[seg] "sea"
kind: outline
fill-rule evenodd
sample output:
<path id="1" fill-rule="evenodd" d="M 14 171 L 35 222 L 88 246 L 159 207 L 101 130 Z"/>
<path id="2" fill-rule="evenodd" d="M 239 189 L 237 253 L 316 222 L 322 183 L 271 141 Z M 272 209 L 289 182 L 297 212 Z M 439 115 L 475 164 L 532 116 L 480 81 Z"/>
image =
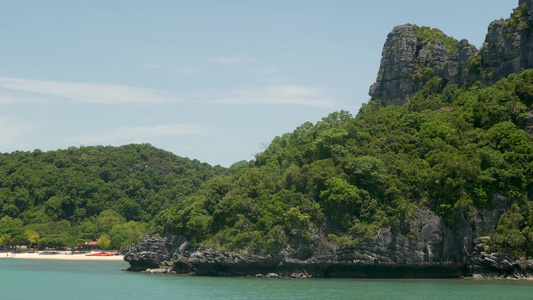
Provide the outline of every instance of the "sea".
<path id="1" fill-rule="evenodd" d="M 277 279 L 194 277 L 170 275 L 155 275 L 122 271 L 129 265 L 120 261 L 83 261 L 0 259 L 0 299 L 37 299 L 42 300 L 55 299 L 126 299 L 130 300 L 171 299 L 425 299 L 533 299 L 533 282 L 525 281 L 451 279 L 440 280 L 428 279 L 363 280 L 359 279 Z"/>

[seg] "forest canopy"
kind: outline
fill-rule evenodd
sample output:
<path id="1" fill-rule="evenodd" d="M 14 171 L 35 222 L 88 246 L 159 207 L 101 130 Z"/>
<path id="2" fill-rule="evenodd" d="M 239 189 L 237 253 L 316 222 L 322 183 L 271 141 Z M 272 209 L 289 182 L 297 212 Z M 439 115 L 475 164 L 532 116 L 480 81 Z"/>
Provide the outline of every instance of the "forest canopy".
<path id="1" fill-rule="evenodd" d="M 83 242 L 96 240 L 105 235 L 111 238 L 111 247 L 116 248 L 126 248 L 137 242 L 150 231 L 149 223 L 157 213 L 172 206 L 182 198 L 195 193 L 203 182 L 221 172 L 223 168 L 210 166 L 198 161 L 179 157 L 171 153 L 157 149 L 148 144 L 117 147 L 72 147 L 66 150 L 44 152 L 37 150 L 30 152 L 17 152 L 0 155 L 0 240 L 0 246 L 8 246 L 24 244 L 33 246 L 70 247 Z M 33 239 L 26 235 L 27 230 L 31 232 Z"/>
<path id="2" fill-rule="evenodd" d="M 452 227 L 461 214 L 468 214 L 475 208 L 492 209 L 504 202 L 506 211 L 491 238 L 491 245 L 500 251 L 528 257 L 533 257 L 533 137 L 526 132 L 533 105 L 533 69 L 518 75 L 512 75 L 490 87 L 474 82 L 464 87 L 442 84 L 440 78 L 434 77 L 404 106 L 382 106 L 377 99 L 362 106 L 356 117 L 345 111 L 335 112 L 316 123 L 305 123 L 292 132 L 275 138 L 266 149 L 251 162 L 240 162 L 227 169 L 176 156 L 148 145 L 130 145 L 119 147 L 84 147 L 55 151 L 16 152 L 0 155 L 0 245 L 28 244 L 69 246 L 106 236 L 112 247 L 127 247 L 148 233 L 171 233 L 185 235 L 192 244 L 221 250 L 260 253 L 276 252 L 292 245 L 307 245 L 321 240 L 349 247 L 385 228 L 405 230 L 405 223 L 414 218 L 417 209 L 425 208 L 442 217 Z"/>
<path id="3" fill-rule="evenodd" d="M 320 236 L 327 237 L 329 242 L 349 247 L 385 228 L 404 230 L 418 208 L 425 208 L 442 217 L 452 227 L 461 214 L 469 214 L 475 208 L 492 209 L 501 204 L 495 200 L 503 198 L 507 210 L 491 240 L 492 246 L 503 252 L 532 256 L 533 230 L 532 180 L 533 176 L 533 138 L 524 129 L 533 101 L 533 69 L 518 75 L 512 75 L 490 87 L 484 87 L 478 81 L 462 88 L 456 85 L 443 86 L 439 77 L 432 78 L 420 92 L 414 95 L 408 105 L 383 107 L 377 99 L 363 106 L 355 117 L 345 111 L 335 112 L 315 124 L 305 123 L 292 132 L 275 138 L 266 150 L 247 165 L 241 165 L 232 172 L 208 180 L 196 194 L 157 215 L 154 220 L 161 233 L 170 232 L 186 235 L 193 242 L 208 247 L 230 251 L 267 252 L 278 251 L 295 244 L 316 243 Z"/>

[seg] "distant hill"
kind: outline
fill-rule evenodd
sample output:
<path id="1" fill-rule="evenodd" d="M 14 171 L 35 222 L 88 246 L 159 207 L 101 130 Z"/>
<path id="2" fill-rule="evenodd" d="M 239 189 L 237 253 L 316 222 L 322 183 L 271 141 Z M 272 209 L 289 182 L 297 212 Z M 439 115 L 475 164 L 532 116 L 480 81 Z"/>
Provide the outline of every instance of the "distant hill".
<path id="1" fill-rule="evenodd" d="M 461 276 L 494 260 L 482 253 L 498 252 L 524 259 L 533 258 L 533 78 L 530 26 L 533 22 L 533 0 L 522 1 L 509 19 L 492 22 L 483 49 L 478 51 L 465 41 L 456 41 L 439 30 L 411 25 L 397 26 L 387 38 L 377 82 L 371 89 L 372 100 L 363 106 L 355 117 L 345 111 L 335 112 L 316 123 L 305 123 L 292 132 L 277 137 L 251 162 L 242 161 L 226 169 L 179 157 L 148 145 L 131 145 L 120 147 L 85 147 L 47 152 L 18 152 L 0 155 L 0 245 L 37 244 L 34 233 L 38 234 L 41 245 L 71 245 L 106 235 L 115 247 L 126 247 L 139 241 L 142 234 L 178 235 L 186 238 L 189 247 L 182 247 L 185 238 L 171 238 L 161 247 L 169 247 L 165 257 L 154 254 L 155 262 L 143 262 L 153 267 L 166 259 L 189 259 L 186 255 L 198 249 L 209 264 L 213 264 L 212 257 L 237 261 L 254 261 L 261 267 L 261 259 L 240 259 L 223 251 L 249 255 L 263 255 L 272 261 L 288 263 L 298 267 L 314 266 L 317 273 L 325 266 L 342 266 L 349 270 L 361 265 L 372 266 L 377 275 L 397 267 L 417 268 L 415 274 L 424 274 L 430 265 L 432 272 Z M 181 260 L 165 266 L 185 266 Z"/>
<path id="2" fill-rule="evenodd" d="M 72 148 L 65 150 L 45 152 L 38 150 L 31 152 L 17 152 L 0 155 L 0 239 L 0 244 L 7 246 L 28 243 L 24 232 L 30 230 L 39 233 L 41 246 L 52 245 L 72 246 L 78 242 L 91 241 L 105 234 L 110 235 L 114 225 L 141 226 L 143 232 L 148 233 L 148 224 L 156 214 L 178 202 L 182 198 L 195 193 L 205 181 L 223 171 L 220 167 L 214 168 L 198 161 L 179 157 L 171 153 L 155 148 L 148 144 L 117 147 L 103 146 Z M 121 246 L 117 239 L 113 246 Z"/>

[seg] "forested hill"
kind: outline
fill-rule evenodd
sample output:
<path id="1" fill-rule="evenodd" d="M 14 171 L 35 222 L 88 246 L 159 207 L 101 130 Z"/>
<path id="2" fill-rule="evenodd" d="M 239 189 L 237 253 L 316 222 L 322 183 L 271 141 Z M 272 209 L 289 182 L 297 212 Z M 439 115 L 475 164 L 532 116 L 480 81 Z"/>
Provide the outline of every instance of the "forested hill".
<path id="1" fill-rule="evenodd" d="M 170 232 L 186 236 L 191 242 L 215 249 L 253 253 L 260 252 L 299 251 L 304 258 L 323 245 L 352 247 L 365 240 L 375 238 L 386 228 L 416 238 L 420 227 L 411 225 L 421 221 L 418 212 L 424 208 L 443 218 L 448 226 L 455 229 L 460 219 L 477 209 L 501 209 L 504 213 L 488 244 L 500 251 L 529 256 L 533 255 L 533 204 L 532 199 L 533 161 L 533 139 L 523 128 L 533 107 L 533 69 L 518 75 L 514 74 L 490 87 L 484 87 L 478 81 L 461 88 L 456 85 L 443 86 L 441 78 L 435 77 L 404 106 L 382 106 L 377 99 L 365 105 L 355 117 L 344 111 L 331 114 L 316 124 L 306 123 L 291 133 L 275 138 L 267 149 L 248 165 L 240 165 L 238 171 L 231 175 L 214 177 L 205 184 L 200 193 L 159 214 L 155 220 L 162 233 Z"/>
<path id="2" fill-rule="evenodd" d="M 487 59 L 473 55 L 467 65 L 475 72 L 466 77 L 468 81 L 458 83 L 436 71 L 450 69 L 429 64 L 408 66 L 405 78 L 414 84 L 414 89 L 397 91 L 401 97 L 391 105 L 376 98 L 363 106 L 355 117 L 344 111 L 333 113 L 316 123 L 305 123 L 292 132 L 275 138 L 264 152 L 257 155 L 255 160 L 224 169 L 185 159 L 147 145 L 132 145 L 120 147 L 86 147 L 47 152 L 19 152 L 0 155 L 0 245 L 33 243 L 38 234 L 42 245 L 70 245 L 104 236 L 115 246 L 128 246 L 145 232 L 172 233 L 185 236 L 191 244 L 211 249 L 245 253 L 283 253 L 289 257 L 304 260 L 323 250 L 338 258 L 347 253 L 369 257 L 383 263 L 441 263 L 447 254 L 459 263 L 463 256 L 472 254 L 474 235 L 488 234 L 477 245 L 524 257 L 533 257 L 533 137 L 527 133 L 533 130 L 533 69 L 512 73 L 499 80 L 481 67 Z M 533 18 L 533 0 L 521 1 L 522 5 L 509 21 L 501 20 L 490 26 L 510 40 L 495 40 L 504 44 L 530 30 L 525 18 Z M 444 36 L 438 31 L 423 30 L 426 42 L 417 37 L 404 36 L 430 50 L 441 44 L 450 53 L 445 43 L 436 41 Z M 427 219 L 439 225 L 441 236 L 423 235 Z M 384 88 L 392 87 L 385 72 L 379 78 Z M 364 247 L 377 238 L 383 247 Z M 471 237 L 463 239 L 456 234 L 467 230 Z M 488 216 L 496 221 L 494 226 L 489 222 L 478 216 Z M 415 35 L 420 27 L 409 26 Z M 337 249 L 352 249 L 342 255 Z"/>
<path id="3" fill-rule="evenodd" d="M 169 152 L 157 149 L 148 144 L 117 147 L 72 147 L 66 150 L 44 152 L 37 150 L 30 152 L 17 152 L 0 155 L 0 244 L 4 246 L 23 244 L 28 244 L 28 238 L 35 243 L 39 241 L 41 246 L 72 246 L 80 242 L 91 241 L 104 235 L 111 239 L 113 247 L 129 247 L 132 241 L 150 232 L 148 224 L 156 214 L 178 202 L 184 197 L 194 194 L 206 180 L 222 172 L 222 168 L 179 157 Z"/>

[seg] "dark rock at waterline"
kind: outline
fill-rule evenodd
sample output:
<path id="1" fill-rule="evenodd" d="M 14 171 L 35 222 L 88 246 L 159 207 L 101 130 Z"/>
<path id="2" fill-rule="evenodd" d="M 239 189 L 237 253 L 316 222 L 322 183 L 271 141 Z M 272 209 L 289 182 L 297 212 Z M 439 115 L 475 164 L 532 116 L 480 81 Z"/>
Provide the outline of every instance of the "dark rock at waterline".
<path id="1" fill-rule="evenodd" d="M 470 271 L 473 276 L 479 278 L 490 278 L 513 279 L 529 279 L 533 278 L 533 260 L 520 260 L 512 257 L 506 254 L 498 253 L 482 253 L 473 257 L 470 262 Z"/>
<path id="2" fill-rule="evenodd" d="M 525 278 L 531 277 L 532 263 L 514 260 L 502 254 L 485 254 L 484 241 L 478 238 L 494 230 L 502 213 L 506 209 L 502 207 L 491 210 L 476 210 L 468 217 L 463 216 L 451 227 L 447 225 L 442 218 L 424 209 L 419 209 L 416 217 L 405 225 L 405 232 L 390 228 L 382 230 L 373 238 L 363 241 L 351 248 L 342 248 L 319 239 L 307 247 L 311 256 L 302 256 L 299 249 L 288 249 L 276 254 L 259 255 L 242 253 L 232 253 L 192 247 L 183 236 L 148 237 L 123 258 L 130 263 L 130 271 L 206 276 L 246 276 L 276 278 L 276 276 L 301 278 L 456 278 L 468 276 Z M 494 203 L 505 206 L 505 198 L 495 197 Z"/>
<path id="3" fill-rule="evenodd" d="M 495 231 L 501 216 L 509 208 L 505 197 L 495 195 L 490 210 L 474 209 L 470 215 L 460 214 L 447 221 L 426 209 L 419 208 L 414 216 L 393 228 L 382 228 L 374 236 L 348 248 L 333 244 L 328 239 L 328 230 L 321 228 L 311 235 L 311 244 L 294 241 L 279 253 L 260 255 L 241 253 L 230 253 L 192 247 L 183 236 L 149 237 L 124 257 L 130 264 L 129 270 L 162 273 L 215 276 L 249 276 L 275 278 L 279 276 L 300 278 L 319 277 L 393 278 L 398 277 L 450 278 L 467 276 L 497 278 L 532 278 L 533 262 L 519 260 L 504 254 L 491 252 L 487 245 L 488 236 Z M 398 26 L 389 35 L 383 51 L 383 56 L 377 81 L 371 88 L 370 95 L 385 105 L 404 105 L 433 76 L 441 77 L 444 85 L 457 84 L 461 86 L 477 80 L 489 85 L 509 75 L 533 67 L 533 36 L 531 32 L 533 21 L 533 0 L 519 0 L 520 7 L 509 20 L 498 20 L 491 24 L 482 49 L 478 51 L 465 40 L 458 42 L 456 49 L 439 40 L 432 40 L 415 32 L 416 27 L 409 25 Z M 523 119 L 522 126 L 529 134 L 533 134 L 533 111 Z"/>

